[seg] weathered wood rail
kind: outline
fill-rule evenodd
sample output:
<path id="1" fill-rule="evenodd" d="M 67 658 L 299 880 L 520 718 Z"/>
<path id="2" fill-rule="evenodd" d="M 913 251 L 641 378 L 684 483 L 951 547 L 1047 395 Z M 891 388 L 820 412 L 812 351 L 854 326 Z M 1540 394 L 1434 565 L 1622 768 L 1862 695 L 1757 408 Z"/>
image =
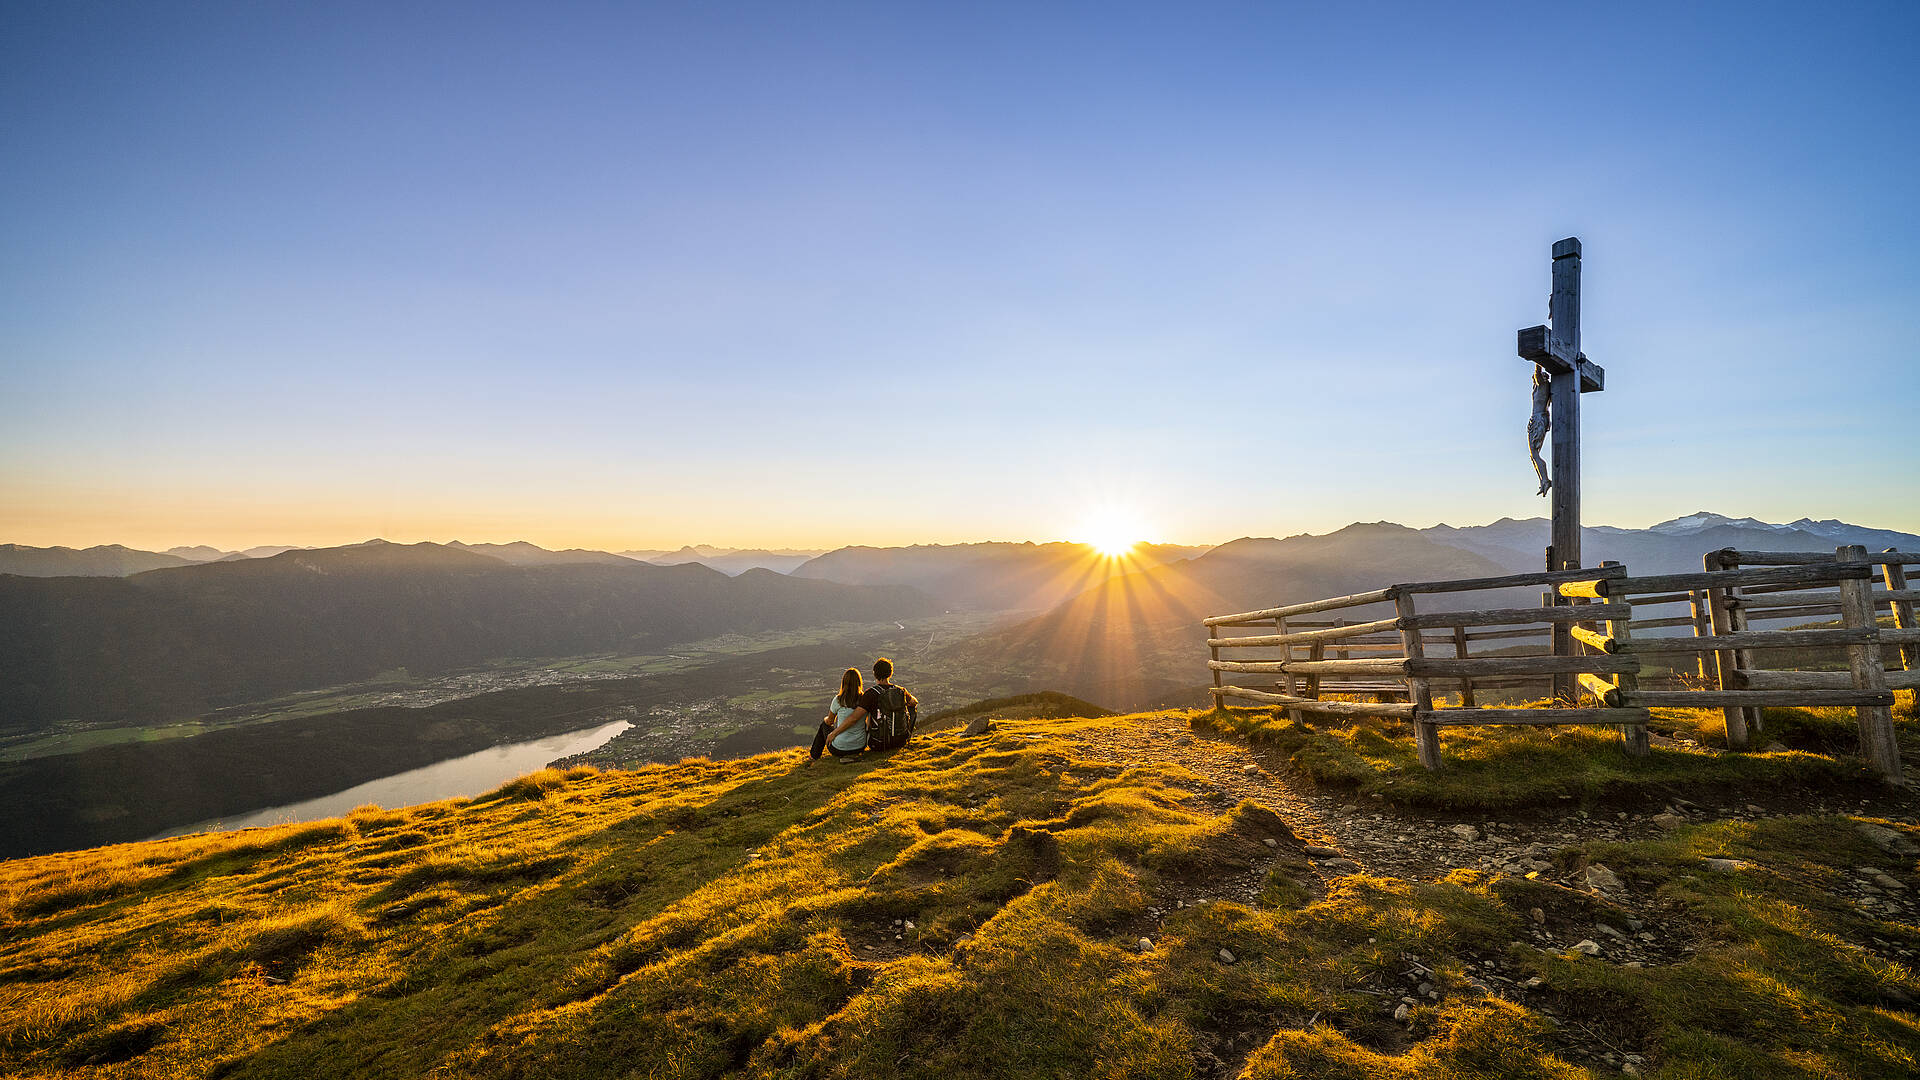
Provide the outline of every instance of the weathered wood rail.
<path id="1" fill-rule="evenodd" d="M 1731 749 L 1745 750 L 1762 724 L 1762 707 L 1851 706 L 1858 710 L 1862 755 L 1882 775 L 1898 783 L 1902 773 L 1891 720 L 1894 689 L 1920 688 L 1920 627 L 1915 624 L 1916 591 L 1909 587 L 1905 567 L 1920 563 L 1920 553 L 1889 551 L 1871 556 L 1855 545 L 1833 553 L 1711 552 L 1702 572 L 1635 577 L 1620 566 L 1451 581 L 1406 583 L 1350 595 L 1205 619 L 1216 707 L 1232 699 L 1281 706 L 1297 721 L 1305 713 L 1388 717 L 1413 722 L 1422 765 L 1440 767 L 1439 728 L 1467 724 L 1603 724 L 1620 726 L 1628 754 L 1646 753 L 1649 708 L 1722 708 Z M 1552 590 L 1541 607 L 1417 611 L 1416 596 L 1509 589 L 1545 585 Z M 1557 676 L 1574 681 L 1576 701 L 1553 708 L 1478 707 L 1475 686 L 1543 685 Z M 1474 641 L 1546 638 L 1557 631 L 1568 636 L 1564 655 L 1473 655 Z M 1690 685 L 1640 686 L 1644 657 L 1697 656 Z M 1785 650 L 1803 657 L 1841 649 L 1848 671 L 1763 668 L 1755 657 Z M 1459 684 L 1460 707 L 1436 708 L 1432 684 L 1439 679 Z M 1226 674 L 1277 674 L 1277 682 L 1259 687 L 1229 684 Z M 1686 604 L 1684 615 L 1636 618 L 1636 612 Z M 1636 636 L 1635 631 L 1689 628 L 1692 636 Z M 1222 650 L 1252 650 L 1273 652 L 1245 659 L 1223 659 Z M 1758 630 L 1750 624 L 1792 619 L 1803 626 Z M 1335 611 L 1352 613 L 1352 620 L 1300 618 Z M 1328 694 L 1373 696 L 1372 701 L 1332 700 Z M 1891 610 L 1893 627 L 1878 626 L 1879 610 Z M 1840 625 L 1803 625 L 1836 614 Z M 1444 647 L 1451 655 L 1429 656 L 1428 646 Z"/>

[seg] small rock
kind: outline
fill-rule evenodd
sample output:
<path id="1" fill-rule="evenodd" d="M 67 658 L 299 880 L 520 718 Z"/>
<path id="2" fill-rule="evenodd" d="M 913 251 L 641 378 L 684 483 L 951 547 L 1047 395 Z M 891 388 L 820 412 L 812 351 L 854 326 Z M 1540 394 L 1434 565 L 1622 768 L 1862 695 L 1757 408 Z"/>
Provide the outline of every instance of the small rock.
<path id="1" fill-rule="evenodd" d="M 1243 767 L 1243 774 L 1250 776 L 1256 776 L 1260 774 L 1260 768 L 1255 765 L 1248 765 Z"/>
<path id="2" fill-rule="evenodd" d="M 1736 872 L 1752 865 L 1742 860 L 1727 858 L 1706 858 L 1704 864 L 1706 869 L 1717 872 Z"/>
<path id="3" fill-rule="evenodd" d="M 1406 1021 L 1411 1011 L 1411 1006 L 1403 1002 L 1396 1007 L 1393 1014 L 1393 1018 L 1397 1021 Z"/>
<path id="4" fill-rule="evenodd" d="M 1599 956 L 1603 950 L 1599 944 L 1590 939 L 1585 939 L 1572 946 L 1572 950 L 1588 956 Z"/>
<path id="5" fill-rule="evenodd" d="M 1421 982 L 1416 989 L 1416 994 L 1423 997 L 1432 995 L 1434 991 L 1434 985 L 1430 982 Z"/>
<path id="6" fill-rule="evenodd" d="M 1341 857 L 1324 860 L 1323 865 L 1328 868 L 1346 870 L 1359 870 L 1359 864 L 1353 860 Z"/>
<path id="7" fill-rule="evenodd" d="M 971 722 L 965 730 L 963 734 L 970 737 L 986 734 L 992 730 L 992 722 L 990 718 L 985 716 L 980 716 Z"/>
<path id="8" fill-rule="evenodd" d="M 1521 986 L 1526 989 L 1535 989 L 1545 984 L 1545 979 L 1540 976 L 1533 976 L 1523 982 Z"/>
<path id="9" fill-rule="evenodd" d="M 1601 889 L 1618 889 L 1622 887 L 1622 883 L 1613 872 L 1602 864 L 1594 863 L 1585 868 L 1585 881 L 1591 886 Z"/>
<path id="10" fill-rule="evenodd" d="M 1237 961 L 1235 955 L 1229 950 L 1223 947 L 1218 951 L 1217 956 L 1221 962 L 1228 964 L 1233 964 Z"/>
<path id="11" fill-rule="evenodd" d="M 1262 841 L 1265 846 L 1272 848 L 1277 848 L 1279 846 L 1277 840 L 1273 838 L 1266 838 Z"/>
<path id="12" fill-rule="evenodd" d="M 1763 814 L 1767 813 L 1765 808 L 1755 804 L 1745 804 L 1745 811 L 1756 814 Z"/>
<path id="13" fill-rule="evenodd" d="M 1150 938 L 1143 937 L 1138 940 L 1138 951 L 1142 953 L 1150 952 L 1153 948 L 1153 944 Z"/>
<path id="14" fill-rule="evenodd" d="M 1596 930 L 1601 933 L 1608 935 L 1623 941 L 1627 939 L 1626 934 L 1605 923 L 1596 923 Z"/>
<path id="15" fill-rule="evenodd" d="M 1537 907 L 1530 909 L 1529 915 L 1532 921 L 1536 924 L 1544 924 L 1546 921 L 1546 916 L 1542 908 Z"/>
<path id="16" fill-rule="evenodd" d="M 912 931 L 916 929 L 916 924 L 911 920 L 903 920 L 902 924 L 905 930 Z"/>
<path id="17" fill-rule="evenodd" d="M 1473 825 L 1461 823 L 1451 827 L 1451 831 L 1463 842 L 1471 842 L 1478 841 L 1481 837 L 1481 831 Z"/>
<path id="18" fill-rule="evenodd" d="M 1623 1075 L 1630 1076 L 1641 1076 L 1642 1073 L 1639 1067 L 1629 1062 L 1621 1065 L 1620 1070 Z"/>
<path id="19" fill-rule="evenodd" d="M 1670 812 L 1666 812 L 1652 816 L 1651 821 L 1663 829 L 1672 829 L 1684 824 L 1686 819 L 1681 815 Z"/>
<path id="20" fill-rule="evenodd" d="M 1920 847 L 1902 833 L 1887 827 L 1865 822 L 1856 825 L 1856 829 L 1863 838 L 1890 854 L 1908 856 L 1920 853 Z"/>
<path id="21" fill-rule="evenodd" d="M 1330 858 L 1339 857 L 1339 850 L 1321 845 L 1304 845 L 1303 850 L 1309 857 L 1320 858 Z"/>
<path id="22" fill-rule="evenodd" d="M 1904 883 L 1884 873 L 1877 873 L 1873 875 L 1873 880 L 1881 887 L 1889 890 L 1904 891 L 1907 887 Z"/>

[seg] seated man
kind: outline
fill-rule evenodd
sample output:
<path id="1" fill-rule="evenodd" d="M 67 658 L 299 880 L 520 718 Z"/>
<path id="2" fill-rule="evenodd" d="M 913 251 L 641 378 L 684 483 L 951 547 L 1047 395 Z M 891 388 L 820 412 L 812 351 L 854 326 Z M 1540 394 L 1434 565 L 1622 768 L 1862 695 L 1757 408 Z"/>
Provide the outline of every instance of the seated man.
<path id="1" fill-rule="evenodd" d="M 890 659 L 882 657 L 876 660 L 872 669 L 877 683 L 866 688 L 861 697 L 861 707 L 865 714 L 868 733 L 868 746 L 873 749 L 897 749 L 909 742 L 917 721 L 917 698 L 903 687 L 897 686 L 890 681 L 895 667 Z"/>

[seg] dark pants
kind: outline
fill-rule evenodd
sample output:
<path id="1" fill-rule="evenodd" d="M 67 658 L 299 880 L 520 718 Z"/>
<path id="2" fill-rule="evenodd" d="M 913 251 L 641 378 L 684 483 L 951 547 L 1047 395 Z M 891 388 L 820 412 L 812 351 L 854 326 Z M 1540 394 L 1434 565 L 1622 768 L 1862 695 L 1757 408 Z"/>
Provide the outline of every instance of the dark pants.
<path id="1" fill-rule="evenodd" d="M 836 757 L 845 757 L 860 754 L 862 750 L 842 750 L 829 745 L 828 738 L 833 729 L 833 725 L 823 722 L 816 731 L 810 750 L 811 758 L 817 760 L 824 750 Z"/>

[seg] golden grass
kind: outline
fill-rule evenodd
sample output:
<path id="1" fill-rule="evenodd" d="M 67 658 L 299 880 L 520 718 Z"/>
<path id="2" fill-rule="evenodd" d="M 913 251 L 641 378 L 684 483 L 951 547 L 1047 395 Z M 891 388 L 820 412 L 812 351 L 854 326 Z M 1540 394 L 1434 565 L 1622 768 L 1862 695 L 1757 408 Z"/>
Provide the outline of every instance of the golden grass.
<path id="1" fill-rule="evenodd" d="M 1920 933 L 1857 910 L 1831 894 L 1851 866 L 1880 858 L 1842 818 L 1805 818 L 1688 828 L 1656 842 L 1568 852 L 1602 859 L 1711 947 L 1668 967 L 1639 970 L 1519 944 L 1529 906 L 1586 901 L 1554 885 L 1464 871 L 1423 882 L 1349 875 L 1323 895 L 1298 849 L 1260 843 L 1284 831 L 1256 804 L 1220 807 L 1200 778 L 1165 762 L 1126 766 L 1078 741 L 1127 719 L 1010 721 L 986 738 L 941 735 L 855 766 L 807 768 L 800 752 L 613 772 L 540 772 L 483 797 L 386 812 L 364 807 L 337 821 L 128 845 L 0 863 L 0 1074 L 26 1076 L 353 1076 L 1186 1077 L 1240 1070 L 1252 1077 L 1584 1076 L 1566 1032 L 1538 1009 L 1615 1024 L 1668 1076 L 1915 1076 L 1920 1034 L 1897 998 L 1920 999 L 1913 971 L 1857 944 L 1872 938 L 1920 950 Z M 1361 987 L 1397 982 L 1408 955 L 1419 955 L 1445 993 L 1400 1025 Z M 1504 1001 L 1471 988 L 1485 956 L 1548 982 L 1537 998 Z M 1700 875 L 1704 853 L 1752 860 L 1754 873 Z M 1231 896 L 1179 907 L 1173 897 Z"/>

